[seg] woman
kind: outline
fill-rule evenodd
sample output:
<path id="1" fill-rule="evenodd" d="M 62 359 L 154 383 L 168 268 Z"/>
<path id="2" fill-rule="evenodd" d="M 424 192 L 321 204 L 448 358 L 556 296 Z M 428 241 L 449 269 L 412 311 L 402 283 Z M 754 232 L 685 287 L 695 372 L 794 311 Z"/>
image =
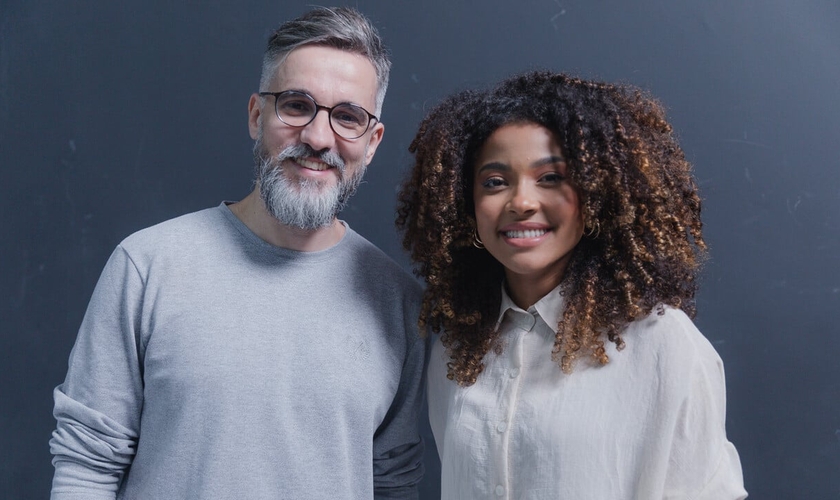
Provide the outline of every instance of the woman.
<path id="1" fill-rule="evenodd" d="M 410 148 L 417 162 L 401 192 L 397 224 L 404 233 L 404 242 L 427 285 L 419 324 L 441 334 L 432 351 L 428 374 L 430 421 L 442 463 L 442 498 L 627 499 L 682 498 L 721 500 L 745 497 L 738 454 L 725 435 L 725 388 L 722 363 L 714 349 L 693 325 L 698 268 L 706 247 L 701 235 L 700 200 L 687 162 L 658 103 L 637 89 L 571 78 L 562 74 L 531 73 L 506 80 L 491 90 L 463 92 L 445 100 L 428 114 Z"/>

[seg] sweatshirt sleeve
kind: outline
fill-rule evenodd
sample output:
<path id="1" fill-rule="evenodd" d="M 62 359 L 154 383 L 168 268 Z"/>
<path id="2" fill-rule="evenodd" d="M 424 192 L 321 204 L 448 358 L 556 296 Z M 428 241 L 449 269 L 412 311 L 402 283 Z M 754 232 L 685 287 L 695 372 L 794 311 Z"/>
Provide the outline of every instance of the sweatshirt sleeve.
<path id="1" fill-rule="evenodd" d="M 143 401 L 141 315 L 144 283 L 132 260 L 122 247 L 118 247 L 110 257 L 96 286 L 69 359 L 69 367 L 65 381 L 54 390 L 54 415 L 58 423 L 49 443 L 55 469 L 51 498 L 55 500 L 112 499 L 118 490 L 125 471 L 134 457 L 139 431 L 139 424 Z"/>
<path id="2" fill-rule="evenodd" d="M 378 499 L 418 499 L 418 486 L 424 475 L 423 457 L 424 447 L 419 431 L 419 419 L 424 398 L 426 352 L 428 339 L 420 338 L 415 327 L 410 330 L 415 338 L 409 348 L 401 374 L 399 389 L 388 413 L 374 436 L 373 451 L 374 497 Z M 406 321 L 417 321 L 415 316 Z"/>

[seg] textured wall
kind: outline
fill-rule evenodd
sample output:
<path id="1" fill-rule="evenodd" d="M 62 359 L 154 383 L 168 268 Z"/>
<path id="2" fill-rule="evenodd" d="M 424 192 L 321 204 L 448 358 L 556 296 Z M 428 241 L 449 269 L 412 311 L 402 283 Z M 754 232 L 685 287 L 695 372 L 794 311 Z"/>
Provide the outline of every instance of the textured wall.
<path id="1" fill-rule="evenodd" d="M 484 85 L 520 70 L 546 68 L 645 86 L 664 101 L 700 182 L 711 261 L 706 266 L 697 323 L 725 360 L 728 380 L 728 433 L 741 454 L 747 488 L 754 498 L 838 498 L 840 491 L 840 223 L 840 5 L 836 1 L 690 2 L 431 0 L 420 2 L 359 0 L 353 3 L 375 20 L 394 54 L 392 81 L 383 116 L 386 135 L 366 180 L 342 218 L 408 266 L 393 230 L 395 189 L 411 161 L 406 149 L 425 110 L 451 91 Z M 282 20 L 302 14 L 309 1 L 265 2 L 246 0 L 226 5 L 158 1 L 78 2 L 3 0 L 0 9 L 0 317 L 0 498 L 45 498 L 52 475 L 47 442 L 53 427 L 51 389 L 62 381 L 72 343 L 99 272 L 114 246 L 132 231 L 180 214 L 244 197 L 251 185 L 251 145 L 246 126 L 246 102 L 257 84 L 261 53 L 268 32 Z M 424 496 L 435 498 L 437 464 L 431 459 Z"/>

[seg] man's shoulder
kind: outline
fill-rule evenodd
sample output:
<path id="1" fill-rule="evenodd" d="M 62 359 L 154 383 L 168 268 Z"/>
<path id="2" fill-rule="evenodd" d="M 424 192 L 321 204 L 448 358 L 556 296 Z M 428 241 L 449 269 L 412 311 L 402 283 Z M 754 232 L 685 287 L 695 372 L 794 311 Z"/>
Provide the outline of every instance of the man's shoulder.
<path id="1" fill-rule="evenodd" d="M 422 287 L 412 274 L 405 269 L 377 246 L 361 235 L 348 227 L 348 237 L 350 249 L 354 254 L 353 259 L 365 267 L 372 277 L 397 283 L 404 289 L 409 291 L 413 294 L 422 295 Z"/>
<path id="2" fill-rule="evenodd" d="M 130 252 L 140 252 L 160 250 L 173 245 L 177 246 L 185 243 L 194 244 L 203 237 L 219 230 L 224 221 L 224 217 L 222 213 L 222 207 L 217 206 L 178 216 L 137 231 L 127 237 L 120 243 L 121 247 Z"/>

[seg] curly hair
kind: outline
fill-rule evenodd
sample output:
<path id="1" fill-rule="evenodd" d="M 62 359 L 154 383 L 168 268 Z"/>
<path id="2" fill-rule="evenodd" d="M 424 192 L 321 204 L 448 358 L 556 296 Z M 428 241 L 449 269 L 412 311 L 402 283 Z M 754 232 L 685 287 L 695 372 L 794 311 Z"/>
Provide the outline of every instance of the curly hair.
<path id="1" fill-rule="evenodd" d="M 415 264 L 415 273 L 427 283 L 418 325 L 436 332 L 450 357 L 447 377 L 463 385 L 472 385 L 483 370 L 483 358 L 491 349 L 501 353 L 502 346 L 496 326 L 501 298 L 499 290 L 505 268 L 486 251 L 471 245 L 476 224 L 473 197 L 473 167 L 478 150 L 495 130 L 507 124 L 534 123 L 554 132 L 566 162 L 569 180 L 578 193 L 586 231 L 574 250 L 560 286 L 567 307 L 558 322 L 552 357 L 566 374 L 572 372 L 576 359 L 588 355 L 597 363 L 606 364 L 605 340 L 612 341 L 620 351 L 625 346 L 621 334 L 626 325 L 668 305 L 683 310 L 692 318 L 696 315 L 695 295 L 699 269 L 706 250 L 700 217 L 701 203 L 690 167 L 659 102 L 633 86 L 590 81 L 550 72 L 532 72 L 507 79 L 489 90 L 460 92 L 445 99 L 428 113 L 409 149 L 416 161 L 399 194 L 396 225 L 404 236 L 403 242 Z"/>

